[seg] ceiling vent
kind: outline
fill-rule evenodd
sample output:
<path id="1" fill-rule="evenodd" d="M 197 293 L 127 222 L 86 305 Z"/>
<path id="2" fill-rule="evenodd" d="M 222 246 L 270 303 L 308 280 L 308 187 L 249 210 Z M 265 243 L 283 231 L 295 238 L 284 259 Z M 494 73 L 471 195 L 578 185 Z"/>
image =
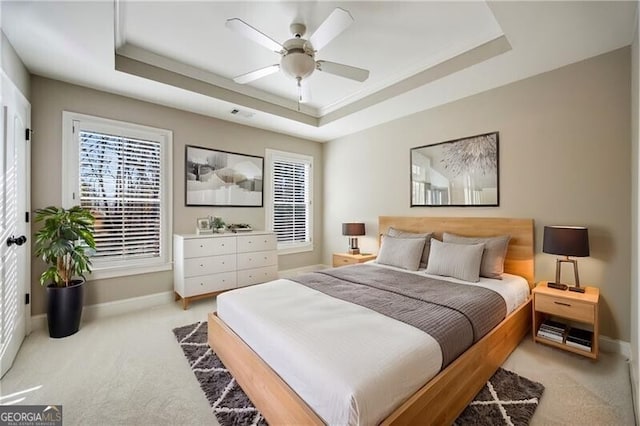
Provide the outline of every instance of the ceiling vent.
<path id="1" fill-rule="evenodd" d="M 251 118 L 256 114 L 253 112 L 247 111 L 236 109 L 238 108 L 235 108 L 231 110 L 231 114 L 237 116 L 245 118 Z"/>

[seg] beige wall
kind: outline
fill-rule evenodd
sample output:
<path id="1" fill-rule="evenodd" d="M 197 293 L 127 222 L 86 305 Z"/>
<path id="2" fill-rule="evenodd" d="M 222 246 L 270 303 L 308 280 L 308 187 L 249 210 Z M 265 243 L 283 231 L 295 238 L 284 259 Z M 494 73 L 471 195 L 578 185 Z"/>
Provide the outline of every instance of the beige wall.
<path id="1" fill-rule="evenodd" d="M 367 236 L 360 239 L 361 250 L 376 251 L 377 217 L 381 215 L 482 216 L 534 218 L 536 225 L 536 280 L 553 279 L 556 257 L 541 253 L 543 226 L 555 224 L 583 225 L 589 227 L 592 257 L 579 259 L 581 282 L 602 288 L 601 329 L 606 336 L 629 341 L 630 332 L 630 181 L 630 48 L 624 48 L 613 52 L 388 123 L 327 143 L 324 150 L 325 184 L 324 261 L 329 264 L 331 252 L 345 252 L 346 238 L 341 236 L 340 222 L 358 220 L 366 222 Z M 500 131 L 500 208 L 409 208 L 409 148 L 492 131 Z"/>
<path id="2" fill-rule="evenodd" d="M 15 51 L 13 47 L 2 31 L 0 31 L 0 62 L 2 69 L 25 97 L 29 100 L 30 98 L 30 75 L 23 63 Z"/>
<path id="3" fill-rule="evenodd" d="M 85 88 L 33 75 L 31 82 L 32 92 L 32 126 L 34 130 L 34 139 L 32 147 L 32 210 L 61 203 L 61 158 L 62 114 L 64 110 L 173 130 L 173 233 L 194 233 L 196 218 L 211 215 L 220 216 L 228 222 L 249 223 L 257 229 L 265 229 L 265 208 L 222 208 L 184 207 L 184 157 L 186 144 L 208 147 L 253 155 L 264 156 L 266 148 L 306 154 L 314 157 L 314 235 L 315 247 L 313 252 L 279 256 L 279 268 L 283 270 L 320 263 L 322 259 L 322 175 L 323 165 L 321 144 L 153 104 Z M 95 304 L 172 290 L 172 271 L 88 282 L 85 304 Z M 40 259 L 32 262 L 32 315 L 45 312 L 45 293 L 38 283 L 38 279 L 44 267 Z"/>
<path id="4" fill-rule="evenodd" d="M 630 363 L 631 379 L 635 412 L 639 413 L 640 405 L 638 392 L 640 388 L 639 378 L 640 366 L 639 348 L 640 342 L 640 328 L 638 311 L 640 294 L 639 289 L 639 282 L 640 268 L 639 261 L 640 229 L 638 216 L 640 211 L 640 175 L 639 171 L 640 163 L 640 125 L 639 118 L 640 112 L 639 108 L 640 92 L 640 53 L 639 22 L 640 1 L 638 1 L 636 12 L 636 22 L 634 36 L 631 51 L 631 136 L 632 156 L 631 154 L 632 179 L 630 196 L 631 200 L 631 291 L 630 295 L 631 315 L 630 321 L 631 335 L 631 356 Z"/>

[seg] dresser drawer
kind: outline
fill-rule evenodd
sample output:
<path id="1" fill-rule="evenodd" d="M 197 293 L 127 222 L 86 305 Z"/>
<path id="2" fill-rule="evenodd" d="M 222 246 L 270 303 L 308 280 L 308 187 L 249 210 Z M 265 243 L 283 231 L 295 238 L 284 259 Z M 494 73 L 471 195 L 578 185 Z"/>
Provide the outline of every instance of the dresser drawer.
<path id="1" fill-rule="evenodd" d="M 586 323 L 593 323 L 595 320 L 595 305 L 591 303 L 557 297 L 541 294 L 535 294 L 535 310 L 549 314 L 563 317 Z"/>
<path id="2" fill-rule="evenodd" d="M 262 252 L 238 253 L 237 258 L 237 265 L 238 269 L 249 269 L 275 265 L 277 264 L 277 255 L 275 251 L 266 251 Z"/>
<path id="3" fill-rule="evenodd" d="M 237 271 L 237 286 L 241 287 L 261 283 L 277 279 L 278 278 L 277 265 L 260 268 L 242 270 Z"/>
<path id="4" fill-rule="evenodd" d="M 194 258 L 184 259 L 184 276 L 189 277 L 213 274 L 216 273 L 232 271 L 236 269 L 236 255 L 224 255 L 222 256 L 215 256 Z"/>
<path id="5" fill-rule="evenodd" d="M 186 293 L 180 296 L 184 297 L 188 297 L 219 291 L 231 289 L 236 287 L 236 272 L 225 272 L 225 273 L 206 275 L 196 277 L 186 278 L 184 282 L 184 291 Z"/>
<path id="6" fill-rule="evenodd" d="M 232 237 L 213 237 L 209 238 L 186 239 L 184 242 L 184 257 L 189 258 L 211 256 L 215 255 L 232 254 L 236 252 L 236 238 Z"/>
<path id="7" fill-rule="evenodd" d="M 244 252 L 267 251 L 270 250 L 276 250 L 277 246 L 277 239 L 275 234 L 268 234 L 264 235 L 239 235 L 237 238 L 237 250 L 239 253 Z"/>

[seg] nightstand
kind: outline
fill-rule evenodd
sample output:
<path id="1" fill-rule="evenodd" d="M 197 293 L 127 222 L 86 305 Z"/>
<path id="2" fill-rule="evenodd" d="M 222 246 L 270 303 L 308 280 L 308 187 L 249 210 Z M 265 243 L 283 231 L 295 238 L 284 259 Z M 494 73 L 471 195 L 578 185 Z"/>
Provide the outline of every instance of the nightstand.
<path id="1" fill-rule="evenodd" d="M 337 253 L 333 253 L 333 267 L 343 266 L 348 265 L 362 263 L 372 260 L 376 259 L 377 255 L 373 254 L 359 254 Z"/>
<path id="2" fill-rule="evenodd" d="M 547 287 L 547 281 L 542 281 L 532 290 L 533 302 L 533 315 L 532 330 L 534 342 L 542 343 L 597 360 L 599 350 L 599 288 L 585 286 L 585 293 L 579 293 L 566 290 L 559 290 Z M 568 336 L 572 327 L 585 330 L 592 331 L 591 344 L 591 351 L 575 345 Z M 550 338 L 540 335 L 539 331 L 541 326 L 548 319 L 567 326 L 561 337 Z M 554 336 L 554 333 L 547 333 L 547 336 Z"/>

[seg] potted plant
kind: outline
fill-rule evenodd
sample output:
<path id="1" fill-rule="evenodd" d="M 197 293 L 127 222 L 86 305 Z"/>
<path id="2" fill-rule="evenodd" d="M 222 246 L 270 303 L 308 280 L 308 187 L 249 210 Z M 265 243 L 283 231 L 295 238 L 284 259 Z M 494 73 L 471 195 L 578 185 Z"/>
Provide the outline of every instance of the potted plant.
<path id="1" fill-rule="evenodd" d="M 54 338 L 66 337 L 77 332 L 79 328 L 83 305 L 84 285 L 85 279 L 84 274 L 91 271 L 90 251 L 95 249 L 95 243 L 93 233 L 93 226 L 95 219 L 89 210 L 77 206 L 67 209 L 50 206 L 46 208 L 36 210 L 35 222 L 43 222 L 43 226 L 35 235 L 35 254 L 43 259 L 49 266 L 40 276 L 40 284 L 46 287 L 48 300 L 47 305 L 47 317 L 50 336 Z"/>
<path id="2" fill-rule="evenodd" d="M 226 224 L 225 223 L 221 217 L 214 217 L 212 221 L 212 227 L 216 233 L 222 232 L 222 231 Z"/>

